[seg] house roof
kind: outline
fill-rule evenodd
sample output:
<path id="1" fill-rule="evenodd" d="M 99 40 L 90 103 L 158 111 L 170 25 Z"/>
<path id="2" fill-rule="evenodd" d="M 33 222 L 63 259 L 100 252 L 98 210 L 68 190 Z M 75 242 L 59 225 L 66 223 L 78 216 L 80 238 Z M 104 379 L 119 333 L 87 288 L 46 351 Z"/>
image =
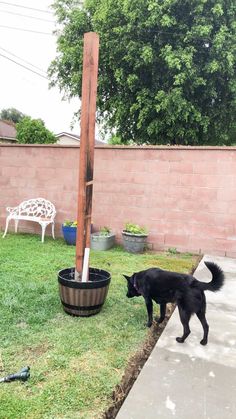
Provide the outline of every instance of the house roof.
<path id="1" fill-rule="evenodd" d="M 15 140 L 16 140 L 16 130 L 15 125 L 13 122 L 4 120 L 0 120 L 0 138 Z"/>
<path id="2" fill-rule="evenodd" d="M 78 141 L 79 144 L 80 142 L 80 136 L 76 134 L 72 133 L 64 132 L 63 132 L 56 134 L 55 137 L 60 138 L 60 137 L 65 136 L 74 140 Z M 95 145 L 107 145 L 104 142 L 97 139 L 95 139 Z"/>

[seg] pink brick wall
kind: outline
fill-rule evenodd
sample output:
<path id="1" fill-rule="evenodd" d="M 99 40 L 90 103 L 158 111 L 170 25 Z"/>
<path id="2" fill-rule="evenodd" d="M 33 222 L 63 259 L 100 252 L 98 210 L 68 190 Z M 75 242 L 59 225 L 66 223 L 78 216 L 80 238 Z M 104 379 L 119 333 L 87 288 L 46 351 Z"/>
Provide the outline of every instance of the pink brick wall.
<path id="1" fill-rule="evenodd" d="M 236 256 L 236 148 L 199 147 L 139 147 L 135 148 L 123 147 L 97 147 L 95 151 L 95 176 L 93 210 L 93 219 L 95 228 L 106 225 L 110 226 L 116 233 L 119 241 L 124 224 L 129 221 L 146 226 L 150 232 L 148 239 L 150 247 L 156 250 L 175 248 L 180 251 L 208 253 L 219 255 Z M 64 219 L 76 219 L 76 207 L 78 175 L 79 148 L 75 146 L 46 146 L 0 145 L 0 226 L 3 231 L 5 223 L 5 207 L 16 205 L 23 200 L 35 197 L 44 197 L 52 201 L 57 209 L 56 235 L 60 234 L 60 226 Z M 20 231 L 39 231 L 39 227 L 29 223 L 21 222 Z"/>

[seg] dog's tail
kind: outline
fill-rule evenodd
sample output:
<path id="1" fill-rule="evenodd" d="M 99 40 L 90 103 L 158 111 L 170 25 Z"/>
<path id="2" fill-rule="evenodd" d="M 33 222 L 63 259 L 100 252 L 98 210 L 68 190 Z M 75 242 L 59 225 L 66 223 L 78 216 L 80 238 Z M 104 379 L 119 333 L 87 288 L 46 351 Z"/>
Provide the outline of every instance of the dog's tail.
<path id="1" fill-rule="evenodd" d="M 224 275 L 223 271 L 218 265 L 213 262 L 204 262 L 207 267 L 210 271 L 212 275 L 212 279 L 210 283 L 206 283 L 196 280 L 195 287 L 196 285 L 198 289 L 204 290 L 202 291 L 208 290 L 214 292 L 215 292 L 221 289 L 224 283 L 225 276 Z"/>

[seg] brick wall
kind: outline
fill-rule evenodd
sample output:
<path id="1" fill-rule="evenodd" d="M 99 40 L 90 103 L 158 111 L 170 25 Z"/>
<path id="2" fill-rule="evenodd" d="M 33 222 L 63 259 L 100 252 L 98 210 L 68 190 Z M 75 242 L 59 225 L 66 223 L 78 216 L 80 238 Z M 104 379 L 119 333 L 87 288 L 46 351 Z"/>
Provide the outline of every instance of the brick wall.
<path id="1" fill-rule="evenodd" d="M 129 221 L 146 226 L 150 231 L 148 239 L 150 247 L 156 250 L 175 248 L 180 251 L 208 253 L 219 255 L 236 256 L 236 148 L 204 147 L 96 147 L 95 152 L 95 165 L 93 211 L 93 220 L 95 229 L 108 224 L 116 233 L 119 242 L 124 224 Z M 5 207 L 16 205 L 23 200 L 35 197 L 44 197 L 52 201 L 57 208 L 56 235 L 61 234 L 60 227 L 64 219 L 76 219 L 78 175 L 79 148 L 75 146 L 50 146 L 0 145 L 0 226 L 3 231 L 5 223 Z M 33 224 L 20 222 L 20 231 L 39 231 L 39 227 Z"/>

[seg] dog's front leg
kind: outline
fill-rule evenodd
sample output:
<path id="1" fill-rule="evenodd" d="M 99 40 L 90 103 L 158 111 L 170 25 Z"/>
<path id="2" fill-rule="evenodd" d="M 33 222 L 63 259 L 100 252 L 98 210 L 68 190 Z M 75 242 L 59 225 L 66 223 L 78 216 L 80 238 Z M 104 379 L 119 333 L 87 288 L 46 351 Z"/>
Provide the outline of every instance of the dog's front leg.
<path id="1" fill-rule="evenodd" d="M 148 321 L 146 325 L 148 326 L 146 327 L 151 327 L 153 320 L 153 303 L 151 298 L 149 297 L 144 297 L 145 299 L 146 306 L 148 314 Z"/>
<path id="2" fill-rule="evenodd" d="M 158 323 L 162 323 L 164 321 L 166 312 L 166 303 L 161 303 L 160 306 L 160 315 L 159 319 L 157 316 L 155 319 Z"/>

